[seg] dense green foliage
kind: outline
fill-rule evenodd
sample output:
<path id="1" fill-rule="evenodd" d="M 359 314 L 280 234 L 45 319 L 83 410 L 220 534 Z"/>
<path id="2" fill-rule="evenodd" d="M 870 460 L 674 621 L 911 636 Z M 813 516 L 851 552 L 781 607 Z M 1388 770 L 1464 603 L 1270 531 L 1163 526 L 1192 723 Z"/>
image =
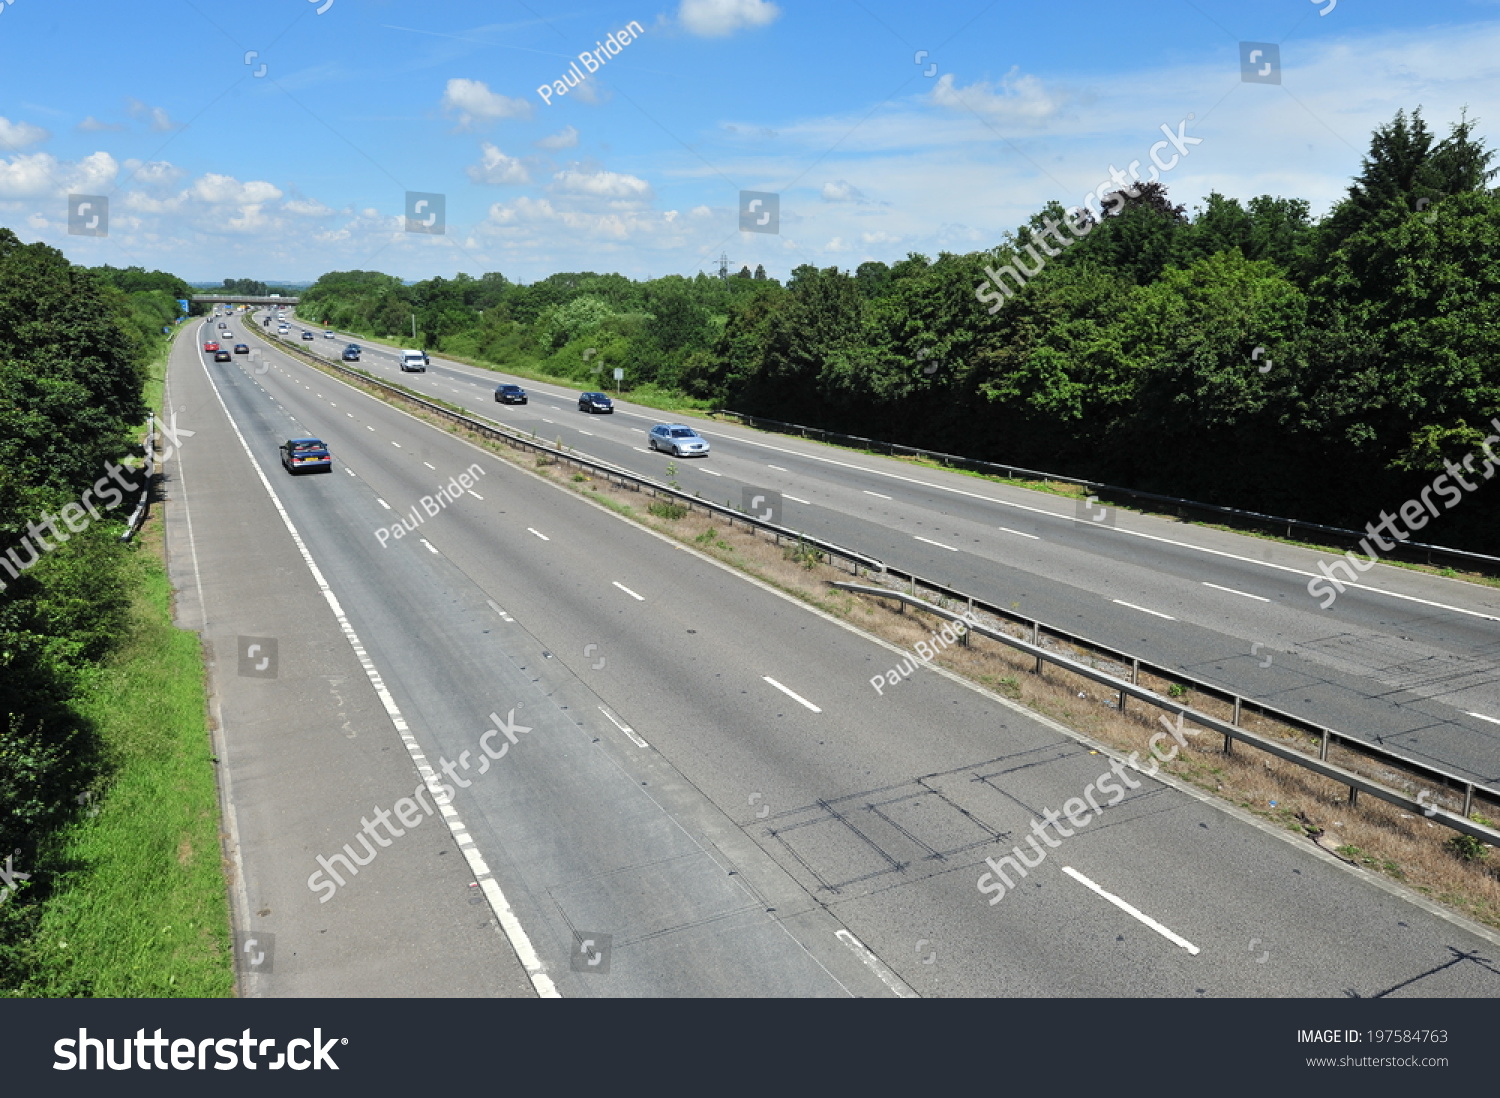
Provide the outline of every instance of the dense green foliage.
<path id="1" fill-rule="evenodd" d="M 1465 117 L 1440 141 L 1415 110 L 1376 130 L 1359 175 L 1329 215 L 1315 224 L 1306 201 L 1268 196 L 1239 200 L 1215 192 L 1192 214 L 1170 201 L 1161 183 L 1145 184 L 1067 229 L 1068 213 L 1054 202 L 989 252 L 864 263 L 854 272 L 800 266 L 784 286 L 746 269 L 727 279 L 670 277 L 644 282 L 595 273 L 560 274 L 524 287 L 497 273 L 403 284 L 391 276 L 365 271 L 329 273 L 304 295 L 303 314 L 377 337 L 415 338 L 428 348 L 589 384 L 624 366 L 627 386 L 656 386 L 751 414 L 1256 510 L 1360 527 L 1430 483 L 1448 461 L 1476 452 L 1499 411 L 1500 195 L 1490 189 L 1492 156 Z M 1500 552 L 1489 488 L 1426 528 L 1425 539 Z M 1009 294 L 997 292 L 986 271 L 997 272 Z"/>
<path id="2" fill-rule="evenodd" d="M 0 734 L 0 850 L 15 859 L 16 870 L 31 866 L 46 838 L 78 811 L 77 795 L 98 777 L 101 762 L 95 735 L 78 702 L 118 640 L 128 601 L 127 551 L 118 540 L 122 511 L 103 510 L 80 531 L 55 522 L 59 537 L 36 525 L 73 503 L 128 451 L 129 434 L 143 419 L 142 393 L 146 367 L 162 346 L 161 328 L 179 314 L 174 298 L 186 288 L 170 276 L 106 268 L 96 273 L 69 264 L 59 252 L 42 244 L 25 245 L 9 230 L 0 230 L 0 548 L 18 575 L 0 569 Z M 0 985 L 14 977 L 12 945 L 23 940 L 47 886 L 41 881 L 0 902 Z"/>

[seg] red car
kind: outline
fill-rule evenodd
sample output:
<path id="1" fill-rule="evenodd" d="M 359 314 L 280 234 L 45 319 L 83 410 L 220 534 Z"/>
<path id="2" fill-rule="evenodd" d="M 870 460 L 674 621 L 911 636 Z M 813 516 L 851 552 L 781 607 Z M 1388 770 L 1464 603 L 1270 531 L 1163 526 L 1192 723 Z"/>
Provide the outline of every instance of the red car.
<path id="1" fill-rule="evenodd" d="M 204 343 L 203 348 L 204 352 L 215 352 L 221 349 L 218 342 L 214 341 L 209 341 Z"/>

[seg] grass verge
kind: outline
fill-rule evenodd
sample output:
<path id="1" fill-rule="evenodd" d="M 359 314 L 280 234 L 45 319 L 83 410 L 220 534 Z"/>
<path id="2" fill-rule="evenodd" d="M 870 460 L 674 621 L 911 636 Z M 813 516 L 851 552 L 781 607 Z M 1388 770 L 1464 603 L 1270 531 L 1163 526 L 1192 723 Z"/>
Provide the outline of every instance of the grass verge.
<path id="1" fill-rule="evenodd" d="M 79 819 L 52 837 L 38 853 L 37 877 L 47 877 L 48 895 L 25 949 L 27 980 L 10 994 L 20 997 L 225 997 L 233 995 L 234 975 L 215 768 L 207 727 L 204 659 L 197 635 L 172 623 L 172 586 L 164 565 L 164 529 L 159 511 L 153 511 L 131 548 L 125 574 L 130 596 L 129 624 L 115 651 L 93 672 L 89 687 L 74 703 L 81 717 L 96 729 L 106 766 L 92 789 L 79 793 Z M 166 357 L 165 351 L 148 382 L 154 405 L 160 401 Z"/>

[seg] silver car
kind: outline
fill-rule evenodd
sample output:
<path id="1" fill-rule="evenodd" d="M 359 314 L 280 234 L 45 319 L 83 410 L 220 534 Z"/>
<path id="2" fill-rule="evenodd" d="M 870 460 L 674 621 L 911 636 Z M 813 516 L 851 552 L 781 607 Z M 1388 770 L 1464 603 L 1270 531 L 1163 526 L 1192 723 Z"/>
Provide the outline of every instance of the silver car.
<path id="1" fill-rule="evenodd" d="M 709 443 L 689 427 L 679 424 L 655 425 L 648 434 L 648 445 L 652 451 L 667 450 L 680 457 L 708 455 L 710 448 Z"/>

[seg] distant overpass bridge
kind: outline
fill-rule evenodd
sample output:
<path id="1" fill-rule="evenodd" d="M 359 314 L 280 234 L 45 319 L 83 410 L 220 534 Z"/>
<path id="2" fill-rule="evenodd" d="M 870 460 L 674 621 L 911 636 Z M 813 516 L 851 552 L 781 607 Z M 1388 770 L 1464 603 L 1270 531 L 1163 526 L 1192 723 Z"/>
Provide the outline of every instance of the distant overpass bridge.
<path id="1" fill-rule="evenodd" d="M 209 304 L 243 304 L 266 305 L 294 305 L 298 303 L 300 298 L 296 296 L 255 296 L 211 294 L 200 294 L 190 297 L 193 302 Z"/>

